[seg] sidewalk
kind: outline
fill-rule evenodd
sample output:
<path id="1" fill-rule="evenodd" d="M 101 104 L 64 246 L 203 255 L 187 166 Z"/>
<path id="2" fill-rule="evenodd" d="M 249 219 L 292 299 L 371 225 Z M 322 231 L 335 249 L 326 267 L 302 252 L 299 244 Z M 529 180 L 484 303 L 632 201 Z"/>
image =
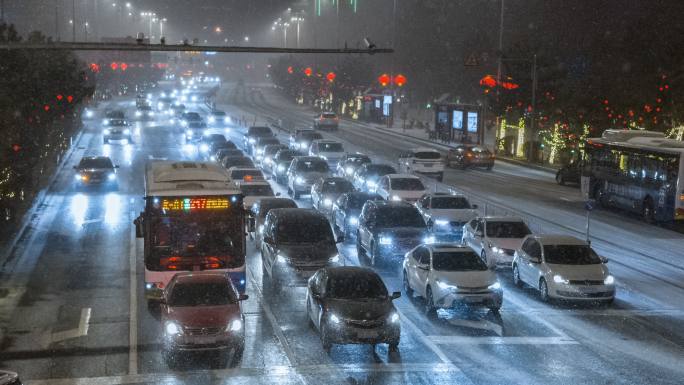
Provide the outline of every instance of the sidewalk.
<path id="1" fill-rule="evenodd" d="M 394 135 L 408 137 L 423 142 L 428 145 L 436 146 L 445 149 L 455 148 L 463 143 L 457 142 L 444 142 L 429 138 L 429 134 L 423 129 L 404 129 L 400 127 L 388 127 L 382 124 L 365 122 L 346 118 L 342 119 L 348 122 L 358 124 Z M 559 168 L 551 166 L 532 163 L 524 159 L 498 154 L 497 155 L 497 160 L 525 167 L 555 174 Z"/>

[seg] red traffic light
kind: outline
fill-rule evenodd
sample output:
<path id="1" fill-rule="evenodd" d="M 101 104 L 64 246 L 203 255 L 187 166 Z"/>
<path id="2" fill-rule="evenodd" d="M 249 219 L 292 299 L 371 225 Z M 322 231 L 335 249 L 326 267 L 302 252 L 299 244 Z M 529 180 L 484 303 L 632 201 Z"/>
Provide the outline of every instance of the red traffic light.
<path id="1" fill-rule="evenodd" d="M 333 82 L 335 80 L 336 76 L 337 75 L 333 72 L 329 72 L 328 74 L 327 72 L 326 78 L 329 82 Z"/>
<path id="2" fill-rule="evenodd" d="M 287 68 L 287 72 L 290 74 L 292 74 L 294 71 L 292 66 L 288 66 Z"/>
<path id="3" fill-rule="evenodd" d="M 385 87 L 386 86 L 390 83 L 391 80 L 389 75 L 385 74 L 383 74 L 378 77 L 378 82 L 379 82 L 381 86 Z"/>
<path id="4" fill-rule="evenodd" d="M 48 111 L 50 110 L 50 106 L 48 105 L 44 105 L 43 109 L 47 112 Z"/>
<path id="5" fill-rule="evenodd" d="M 394 77 L 394 82 L 397 86 L 401 87 L 405 84 L 407 80 L 405 76 L 401 74 L 399 74 Z"/>
<path id="6" fill-rule="evenodd" d="M 304 70 L 304 74 L 308 77 L 310 77 L 311 76 L 313 72 L 311 67 L 306 67 Z"/>

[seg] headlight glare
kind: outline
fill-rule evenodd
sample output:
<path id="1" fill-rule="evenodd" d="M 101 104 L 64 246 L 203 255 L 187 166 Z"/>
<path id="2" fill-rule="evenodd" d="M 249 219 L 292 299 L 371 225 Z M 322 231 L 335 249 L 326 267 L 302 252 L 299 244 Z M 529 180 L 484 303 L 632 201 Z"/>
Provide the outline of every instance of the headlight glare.
<path id="1" fill-rule="evenodd" d="M 391 198 L 392 201 L 401 201 L 401 197 L 400 197 L 397 195 L 393 195 Z"/>
<path id="2" fill-rule="evenodd" d="M 388 245 L 392 244 L 392 240 L 390 237 L 386 236 L 381 236 L 379 239 L 379 244 L 384 245 Z"/>
<path id="3" fill-rule="evenodd" d="M 242 322 L 240 319 L 236 319 L 232 321 L 231 321 L 227 328 L 229 332 L 230 331 L 238 331 L 242 329 Z"/>
<path id="4" fill-rule="evenodd" d="M 334 314 L 331 314 L 329 318 L 331 322 L 336 324 L 340 323 L 340 319 Z"/>
<path id="5" fill-rule="evenodd" d="M 396 313 L 392 313 L 389 319 L 391 323 L 398 323 L 400 318 L 399 319 L 399 315 Z"/>
<path id="6" fill-rule="evenodd" d="M 553 281 L 556 283 L 568 284 L 569 282 L 568 280 L 563 278 L 562 276 L 558 275 L 554 275 L 553 277 Z"/>
<path id="7" fill-rule="evenodd" d="M 615 282 L 614 276 L 610 275 L 608 275 L 604 280 L 604 284 L 607 285 L 613 285 Z"/>
<path id="8" fill-rule="evenodd" d="M 358 223 L 358 218 L 356 217 L 350 217 L 349 219 L 349 223 L 352 225 L 357 225 Z"/>
<path id="9" fill-rule="evenodd" d="M 492 290 L 497 290 L 501 289 L 500 281 L 499 283 L 498 281 L 488 286 L 489 289 Z"/>
<path id="10" fill-rule="evenodd" d="M 171 335 L 181 335 L 182 333 L 182 329 L 176 322 L 170 321 L 165 324 L 165 330 L 166 334 Z"/>

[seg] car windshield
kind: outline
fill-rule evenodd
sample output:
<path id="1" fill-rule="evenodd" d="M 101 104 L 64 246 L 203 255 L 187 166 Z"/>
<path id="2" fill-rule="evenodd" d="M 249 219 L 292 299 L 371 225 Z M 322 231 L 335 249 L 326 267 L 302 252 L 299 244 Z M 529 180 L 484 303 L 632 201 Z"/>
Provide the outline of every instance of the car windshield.
<path id="1" fill-rule="evenodd" d="M 178 283 L 173 286 L 173 289 L 168 299 L 168 305 L 176 307 L 213 306 L 217 306 L 237 303 L 237 298 L 234 291 L 227 282 L 208 282 L 186 283 Z"/>
<path id="2" fill-rule="evenodd" d="M 223 111 L 212 111 L 212 115 L 219 117 L 222 117 L 226 115 L 227 114 Z"/>
<path id="3" fill-rule="evenodd" d="M 224 167 L 227 168 L 239 166 L 246 167 L 253 167 L 254 165 L 251 159 L 247 157 L 241 156 L 237 157 L 228 157 L 224 158 Z"/>
<path id="4" fill-rule="evenodd" d="M 301 134 L 301 140 L 308 141 L 318 140 L 323 138 L 321 134 L 316 132 L 305 132 Z"/>
<path id="5" fill-rule="evenodd" d="M 484 271 L 488 269 L 487 265 L 483 261 L 481 257 L 472 251 L 437 251 L 433 253 L 433 269 L 440 271 Z"/>
<path id="6" fill-rule="evenodd" d="M 390 181 L 391 187 L 393 190 L 406 191 L 416 191 L 425 190 L 425 186 L 423 184 L 420 179 L 414 178 L 391 178 Z"/>
<path id="7" fill-rule="evenodd" d="M 332 232 L 327 222 L 317 218 L 293 216 L 288 217 L 279 221 L 276 234 L 278 242 L 283 243 L 306 243 L 333 242 L 334 240 Z"/>
<path id="8" fill-rule="evenodd" d="M 589 265 L 602 263 L 600 258 L 589 246 L 583 245 L 543 245 L 545 262 L 549 264 L 574 265 Z"/>
<path id="9" fill-rule="evenodd" d="M 297 162 L 297 166 L 296 170 L 304 172 L 325 172 L 329 171 L 328 165 L 325 161 L 320 159 L 310 160 L 301 161 Z"/>
<path id="10" fill-rule="evenodd" d="M 335 143 L 325 142 L 323 143 L 319 143 L 318 147 L 320 152 L 342 152 L 344 151 L 343 147 L 341 143 Z"/>
<path id="11" fill-rule="evenodd" d="M 82 169 L 108 169 L 114 167 L 112 161 L 108 158 L 83 158 L 79 163 L 78 167 Z"/>
<path id="12" fill-rule="evenodd" d="M 272 133 L 269 127 L 257 126 L 253 126 L 248 129 L 248 135 L 253 136 L 262 136 L 271 135 Z"/>
<path id="13" fill-rule="evenodd" d="M 272 188 L 267 184 L 259 184 L 251 185 L 243 184 L 240 188 L 241 192 L 246 196 L 274 196 Z"/>
<path id="14" fill-rule="evenodd" d="M 524 222 L 512 221 L 486 221 L 486 236 L 492 238 L 523 238 L 532 233 Z"/>
<path id="15" fill-rule="evenodd" d="M 416 159 L 427 160 L 437 160 L 441 158 L 441 154 L 439 152 L 427 151 L 422 151 L 420 152 L 416 152 L 414 155 Z"/>
<path id="16" fill-rule="evenodd" d="M 426 224 L 422 216 L 415 207 L 382 207 L 377 211 L 376 218 L 376 226 L 381 227 L 414 227 L 425 228 Z"/>
<path id="17" fill-rule="evenodd" d="M 471 205 L 465 197 L 432 197 L 431 202 L 431 209 L 471 209 Z"/>
<path id="18" fill-rule="evenodd" d="M 189 112 L 185 114 L 185 119 L 188 120 L 201 120 L 201 116 L 197 113 L 195 112 Z"/>
<path id="19" fill-rule="evenodd" d="M 378 177 L 383 176 L 389 174 L 393 174 L 397 171 L 391 166 L 374 164 L 376 165 L 367 165 L 365 169 L 364 174 L 369 177 Z"/>
<path id="20" fill-rule="evenodd" d="M 322 190 L 323 193 L 341 193 L 346 192 L 353 191 L 353 186 L 350 181 L 344 180 L 335 180 L 333 181 L 327 181 L 323 183 Z"/>
<path id="21" fill-rule="evenodd" d="M 330 298 L 352 300 L 377 299 L 383 299 L 387 298 L 388 294 L 387 290 L 384 284 L 377 274 L 369 272 L 354 273 L 334 275 L 329 278 L 326 290 L 326 296 Z"/>
<path id="22" fill-rule="evenodd" d="M 366 202 L 370 200 L 381 201 L 382 197 L 376 194 L 365 194 L 361 195 L 351 194 L 348 199 L 347 204 L 348 209 L 356 210 L 361 209 Z"/>

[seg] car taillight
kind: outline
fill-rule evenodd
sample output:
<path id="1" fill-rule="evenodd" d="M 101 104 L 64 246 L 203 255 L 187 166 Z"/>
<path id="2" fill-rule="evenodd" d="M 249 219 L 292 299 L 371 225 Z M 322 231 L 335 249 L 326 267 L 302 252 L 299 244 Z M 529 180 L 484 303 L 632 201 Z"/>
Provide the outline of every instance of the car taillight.
<path id="1" fill-rule="evenodd" d="M 466 153 L 466 157 L 471 158 L 473 157 L 473 153 Z"/>

